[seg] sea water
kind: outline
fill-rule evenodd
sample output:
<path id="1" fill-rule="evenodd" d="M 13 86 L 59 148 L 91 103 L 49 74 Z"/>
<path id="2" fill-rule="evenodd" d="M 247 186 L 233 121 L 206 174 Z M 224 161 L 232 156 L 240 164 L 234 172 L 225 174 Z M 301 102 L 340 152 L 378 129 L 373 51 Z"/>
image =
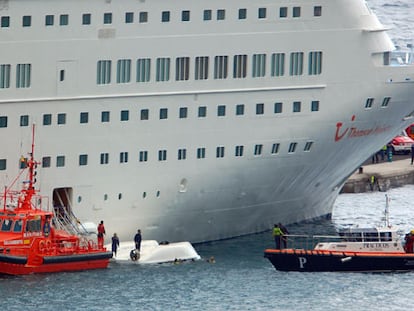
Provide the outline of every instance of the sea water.
<path id="1" fill-rule="evenodd" d="M 413 283 L 414 273 L 308 273 L 276 271 L 263 255 L 263 249 L 274 246 L 270 232 L 222 241 L 196 245 L 196 249 L 202 257 L 201 261 L 184 263 L 141 266 L 134 264 L 111 264 L 109 268 L 104 270 L 12 277 L 0 276 L 0 303 L 2 310 L 190 310 L 388 310 L 413 310 Z M 385 204 L 385 194 L 381 192 L 360 194 L 341 194 L 334 207 L 332 221 L 312 222 L 288 227 L 292 234 L 334 234 L 337 228 L 355 224 L 372 226 L 382 221 Z M 414 39 L 414 0 L 369 0 L 368 3 L 385 25 L 392 27 L 390 34 L 397 46 L 404 47 Z M 406 232 L 414 227 L 414 185 L 388 191 L 390 199 L 390 221 Z M 216 263 L 205 262 L 211 255 L 215 257 Z"/>
<path id="2" fill-rule="evenodd" d="M 194 246 L 203 259 L 193 262 L 141 266 L 136 264 L 121 264 L 111 263 L 109 268 L 104 270 L 12 277 L 0 276 L 0 303 L 3 310 L 185 310 L 337 310 L 345 308 L 349 310 L 412 310 L 413 300 L 412 294 L 414 272 L 402 273 L 337 273 L 333 272 L 319 273 L 284 272 L 276 271 L 269 261 L 263 257 L 263 249 L 274 246 L 270 231 L 259 234 Z M 383 191 L 363 194 L 341 194 L 335 205 L 332 221 L 316 221 L 288 227 L 292 234 L 334 234 L 337 229 L 351 224 L 360 226 L 382 224 L 386 199 Z M 392 189 L 387 193 L 389 197 L 390 222 L 407 232 L 414 227 L 414 184 L 400 188 Z M 216 263 L 210 263 L 205 260 L 215 256 Z"/>

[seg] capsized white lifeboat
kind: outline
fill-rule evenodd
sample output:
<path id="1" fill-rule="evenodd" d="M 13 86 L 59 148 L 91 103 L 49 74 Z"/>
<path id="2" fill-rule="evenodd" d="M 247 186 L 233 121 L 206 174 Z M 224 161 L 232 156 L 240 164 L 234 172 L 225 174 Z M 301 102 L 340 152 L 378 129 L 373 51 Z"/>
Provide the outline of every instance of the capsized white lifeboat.
<path id="1" fill-rule="evenodd" d="M 131 251 L 135 250 L 135 245 L 134 241 L 130 241 L 120 242 L 120 246 L 118 248 L 116 258 L 114 254 L 113 260 L 117 262 L 132 262 L 140 264 L 149 264 L 170 262 L 192 260 L 199 260 L 200 256 L 189 242 L 164 243 L 160 244 L 155 240 L 143 240 L 141 243 L 141 250 L 137 259 L 135 260 L 131 259 Z M 111 244 L 106 244 L 107 250 L 111 250 Z"/>

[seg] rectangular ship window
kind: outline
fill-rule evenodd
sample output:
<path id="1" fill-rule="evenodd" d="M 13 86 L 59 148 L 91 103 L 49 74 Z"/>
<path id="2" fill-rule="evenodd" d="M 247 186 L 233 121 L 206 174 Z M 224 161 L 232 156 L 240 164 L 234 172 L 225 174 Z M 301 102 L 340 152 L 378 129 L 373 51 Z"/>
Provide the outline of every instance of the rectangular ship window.
<path id="1" fill-rule="evenodd" d="M 139 23 L 147 23 L 148 21 L 148 12 L 140 12 L 139 15 Z"/>
<path id="2" fill-rule="evenodd" d="M 120 152 L 120 163 L 127 163 L 128 161 L 128 152 Z"/>
<path id="3" fill-rule="evenodd" d="M 80 123 L 83 124 L 88 123 L 88 121 L 89 113 L 87 112 L 81 112 L 80 115 Z"/>
<path id="4" fill-rule="evenodd" d="M 374 98 L 369 98 L 366 100 L 365 107 L 367 109 L 373 108 L 372 107 L 374 102 Z"/>
<path id="5" fill-rule="evenodd" d="M 44 114 L 43 117 L 43 125 L 51 125 L 52 121 L 52 115 L 50 114 Z"/>
<path id="6" fill-rule="evenodd" d="M 286 7 L 281 7 L 279 10 L 279 17 L 282 18 L 286 18 L 288 14 L 288 8 Z"/>
<path id="7" fill-rule="evenodd" d="M 259 77 L 264 77 L 266 73 L 266 54 L 254 54 L 253 57 L 252 71 L 252 75 L 254 78 Z"/>
<path id="8" fill-rule="evenodd" d="M 203 16 L 203 20 L 206 21 L 212 20 L 212 10 L 210 9 L 206 9 L 205 11 L 204 9 Z"/>
<path id="9" fill-rule="evenodd" d="M 129 59 L 121 59 L 117 61 L 117 83 L 128 83 L 130 82 L 131 70 L 131 60 Z"/>
<path id="10" fill-rule="evenodd" d="M 258 18 L 261 19 L 265 19 L 267 14 L 267 9 L 265 8 L 259 8 L 258 11 Z"/>
<path id="11" fill-rule="evenodd" d="M 6 170 L 7 166 L 7 160 L 5 159 L 0 159 L 0 170 Z"/>
<path id="12" fill-rule="evenodd" d="M 200 106 L 198 109 L 198 117 L 201 118 L 202 118 L 206 117 L 207 111 L 207 107 L 205 106 Z"/>
<path id="13" fill-rule="evenodd" d="M 2 28 L 6 28 L 10 27 L 10 17 L 8 16 L 2 16 L 1 19 L 1 26 Z"/>
<path id="14" fill-rule="evenodd" d="M 125 15 L 125 23 L 133 23 L 134 17 L 134 13 L 132 12 L 126 12 Z"/>
<path id="15" fill-rule="evenodd" d="M 279 152 L 280 144 L 278 143 L 274 143 L 272 146 L 271 154 L 277 154 Z"/>
<path id="16" fill-rule="evenodd" d="M 185 160 L 186 158 L 186 149 L 179 149 L 178 152 L 178 156 L 177 154 L 178 160 Z"/>
<path id="17" fill-rule="evenodd" d="M 108 111 L 102 111 L 101 114 L 101 122 L 109 122 L 110 120 L 110 112 Z"/>
<path id="18" fill-rule="evenodd" d="M 28 126 L 29 124 L 29 116 L 27 115 L 21 115 L 20 118 L 20 126 L 23 127 Z"/>
<path id="19" fill-rule="evenodd" d="M 167 119 L 168 117 L 168 109 L 166 108 L 160 108 L 159 118 L 162 119 Z"/>
<path id="20" fill-rule="evenodd" d="M 315 17 L 319 17 L 322 16 L 322 6 L 314 6 L 314 15 Z"/>
<path id="21" fill-rule="evenodd" d="M 122 110 L 120 113 L 120 121 L 128 121 L 129 119 L 129 110 Z"/>
<path id="22" fill-rule="evenodd" d="M 285 65 L 285 53 L 274 53 L 272 54 L 271 65 L 271 76 L 282 76 L 284 75 Z"/>
<path id="23" fill-rule="evenodd" d="M 31 81 L 31 64 L 18 64 L 16 70 L 16 88 L 26 88 L 30 87 Z"/>
<path id="24" fill-rule="evenodd" d="M 42 158 L 42 168 L 50 167 L 51 165 L 51 158 L 50 156 L 46 156 Z"/>
<path id="25" fill-rule="evenodd" d="M 8 117 L 6 116 L 0 116 L 0 128 L 6 128 L 7 126 L 8 121 Z"/>
<path id="26" fill-rule="evenodd" d="M 143 120 L 149 120 L 149 110 L 147 109 L 141 109 L 140 115 L 140 119 Z"/>
<path id="27" fill-rule="evenodd" d="M 91 23 L 91 14 L 89 13 L 84 13 L 86 14 L 82 14 L 82 25 L 90 25 Z"/>
<path id="28" fill-rule="evenodd" d="M 218 158 L 222 158 L 224 157 L 224 153 L 225 149 L 223 146 L 220 146 L 216 148 L 216 157 Z"/>
<path id="29" fill-rule="evenodd" d="M 221 117 L 225 116 L 226 112 L 226 106 L 224 105 L 219 105 L 217 108 L 217 116 Z"/>
<path id="30" fill-rule="evenodd" d="M 294 153 L 296 151 L 297 143 L 295 142 L 291 142 L 293 143 L 290 143 L 288 151 L 288 153 Z"/>
<path id="31" fill-rule="evenodd" d="M 156 81 L 169 81 L 170 77 L 170 58 L 157 58 L 156 71 Z"/>
<path id="32" fill-rule="evenodd" d="M 62 14 L 61 16 L 60 14 L 59 21 L 60 26 L 67 26 L 69 22 L 69 16 L 66 14 Z"/>
<path id="33" fill-rule="evenodd" d="M 170 22 L 170 11 L 164 11 L 162 12 L 161 21 L 164 22 Z"/>
<path id="34" fill-rule="evenodd" d="M 0 88 L 9 88 L 10 86 L 10 75 L 11 65 L 9 64 L 1 64 L 0 67 Z"/>
<path id="35" fill-rule="evenodd" d="M 300 101 L 296 101 L 294 102 L 293 103 L 293 112 L 300 112 L 301 110 L 301 103 Z"/>
<path id="36" fill-rule="evenodd" d="M 291 15 L 295 18 L 300 17 L 301 15 L 301 7 L 293 7 L 293 15 Z"/>
<path id="37" fill-rule="evenodd" d="M 54 15 L 46 15 L 45 18 L 45 26 L 50 26 L 54 25 Z"/>
<path id="38" fill-rule="evenodd" d="M 64 167 L 65 165 L 65 156 L 57 156 L 56 159 L 56 167 Z"/>
<path id="39" fill-rule="evenodd" d="M 290 54 L 290 75 L 293 76 L 302 75 L 303 73 L 303 52 L 294 52 Z"/>
<path id="40" fill-rule="evenodd" d="M 240 145 L 238 146 L 236 146 L 235 149 L 235 156 L 237 157 L 241 157 L 243 156 L 244 146 Z"/>
<path id="41" fill-rule="evenodd" d="M 176 58 L 176 81 L 180 81 L 189 80 L 189 74 L 190 58 L 188 57 L 180 57 Z"/>
<path id="42" fill-rule="evenodd" d="M 237 105 L 236 106 L 236 115 L 241 116 L 239 115 L 244 115 L 244 104 L 239 104 Z"/>
<path id="43" fill-rule="evenodd" d="M 246 78 L 247 72 L 247 55 L 235 55 L 234 57 L 233 76 L 235 78 Z"/>
<path id="44" fill-rule="evenodd" d="M 158 153 L 158 160 L 161 161 L 166 161 L 167 159 L 167 150 L 159 150 Z"/>
<path id="45" fill-rule="evenodd" d="M 319 101 L 315 100 L 311 102 L 311 110 L 312 112 L 319 111 Z"/>
<path id="46" fill-rule="evenodd" d="M 190 21 L 190 12 L 189 10 L 185 10 L 180 13 L 182 13 L 181 20 L 184 21 Z"/>
<path id="47" fill-rule="evenodd" d="M 274 104 L 274 112 L 275 114 L 282 113 L 283 105 L 283 103 L 282 102 L 278 102 Z"/>
<path id="48" fill-rule="evenodd" d="M 391 97 L 385 97 L 383 100 L 381 107 L 383 108 L 388 107 L 389 103 L 391 99 Z"/>
<path id="49" fill-rule="evenodd" d="M 225 10 L 223 9 L 218 9 L 217 12 L 217 20 L 224 20 L 225 18 Z"/>
<path id="50" fill-rule="evenodd" d="M 107 12 L 109 13 L 104 13 L 103 22 L 105 24 L 112 24 L 112 13 Z"/>
<path id="51" fill-rule="evenodd" d="M 240 9 L 239 10 L 238 15 L 238 19 L 241 20 L 243 20 L 247 18 L 247 10 L 246 8 L 242 8 Z"/>
<path id="52" fill-rule="evenodd" d="M 57 124 L 60 125 L 66 124 L 66 113 L 59 113 L 57 116 Z"/>
<path id="53" fill-rule="evenodd" d="M 304 149 L 305 152 L 309 152 L 313 145 L 313 142 L 306 142 Z"/>
<path id="54" fill-rule="evenodd" d="M 147 162 L 148 160 L 148 151 L 140 151 L 139 154 L 139 161 L 142 162 Z"/>
<path id="55" fill-rule="evenodd" d="M 109 162 L 109 153 L 101 153 L 100 156 L 100 164 L 108 164 Z"/>
<path id="56" fill-rule="evenodd" d="M 208 56 L 205 56 L 201 57 L 196 57 L 195 60 L 195 80 L 204 80 L 208 79 L 209 58 Z"/>
<path id="57" fill-rule="evenodd" d="M 206 157 L 206 148 L 202 147 L 201 148 L 197 148 L 197 159 L 202 159 Z"/>
<path id="58" fill-rule="evenodd" d="M 87 165 L 88 161 L 88 155 L 86 154 L 83 154 L 79 155 L 79 166 L 83 166 Z"/>
<path id="59" fill-rule="evenodd" d="M 97 62 L 97 83 L 98 85 L 103 84 L 109 84 L 111 81 L 111 60 L 101 60 Z"/>
<path id="60" fill-rule="evenodd" d="M 142 59 L 137 59 L 137 73 L 136 82 L 149 82 L 150 80 L 151 58 L 144 58 Z"/>
<path id="61" fill-rule="evenodd" d="M 228 74 L 228 56 L 215 56 L 214 73 L 214 79 L 226 79 Z"/>
<path id="62" fill-rule="evenodd" d="M 259 103 L 257 104 L 256 105 L 256 115 L 263 115 L 264 113 L 264 105 L 263 103 Z"/>
<path id="63" fill-rule="evenodd" d="M 320 75 L 322 71 L 322 52 L 320 51 L 315 51 L 313 52 L 309 52 L 309 67 L 308 74 L 311 75 Z"/>
<path id="64" fill-rule="evenodd" d="M 179 117 L 180 119 L 187 118 L 188 112 L 188 108 L 186 107 L 180 107 L 179 110 Z"/>
<path id="65" fill-rule="evenodd" d="M 255 147 L 254 151 L 254 155 L 261 155 L 262 153 L 263 145 L 261 144 L 256 144 Z"/>
<path id="66" fill-rule="evenodd" d="M 30 27 L 31 25 L 31 16 L 23 16 L 22 19 L 22 26 L 25 27 Z"/>

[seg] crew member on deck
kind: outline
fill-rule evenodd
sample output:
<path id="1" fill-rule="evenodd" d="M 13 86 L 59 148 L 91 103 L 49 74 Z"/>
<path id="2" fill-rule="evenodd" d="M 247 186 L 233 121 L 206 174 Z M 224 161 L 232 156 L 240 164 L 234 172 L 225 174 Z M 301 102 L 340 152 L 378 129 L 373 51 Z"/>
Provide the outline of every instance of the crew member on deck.
<path id="1" fill-rule="evenodd" d="M 272 233 L 275 241 L 276 249 L 281 249 L 281 241 L 283 234 L 283 232 L 281 228 L 276 224 L 274 224 L 273 232 Z"/>
<path id="2" fill-rule="evenodd" d="M 98 247 L 103 247 L 104 241 L 104 235 L 106 234 L 103 220 L 101 220 L 100 224 L 99 224 L 97 229 L 98 233 L 97 235 L 98 239 Z"/>
<path id="3" fill-rule="evenodd" d="M 414 251 L 414 230 L 412 230 L 407 234 L 405 236 L 405 244 L 404 248 L 407 254 L 408 253 L 413 253 Z"/>

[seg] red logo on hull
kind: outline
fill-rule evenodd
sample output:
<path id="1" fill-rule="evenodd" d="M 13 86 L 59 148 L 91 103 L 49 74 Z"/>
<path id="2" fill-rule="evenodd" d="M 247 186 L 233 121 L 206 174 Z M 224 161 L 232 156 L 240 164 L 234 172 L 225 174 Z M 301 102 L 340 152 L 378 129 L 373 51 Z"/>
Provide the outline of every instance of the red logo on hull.
<path id="1" fill-rule="evenodd" d="M 383 133 L 384 132 L 389 130 L 390 128 L 389 126 L 383 127 L 378 127 L 366 129 L 359 129 L 356 127 L 348 127 L 342 130 L 343 124 L 342 122 L 338 122 L 336 125 L 335 142 L 337 142 L 341 140 L 345 137 L 349 138 L 353 138 L 366 136 Z M 351 122 L 354 122 L 356 118 L 355 115 L 352 115 L 351 120 Z"/>

